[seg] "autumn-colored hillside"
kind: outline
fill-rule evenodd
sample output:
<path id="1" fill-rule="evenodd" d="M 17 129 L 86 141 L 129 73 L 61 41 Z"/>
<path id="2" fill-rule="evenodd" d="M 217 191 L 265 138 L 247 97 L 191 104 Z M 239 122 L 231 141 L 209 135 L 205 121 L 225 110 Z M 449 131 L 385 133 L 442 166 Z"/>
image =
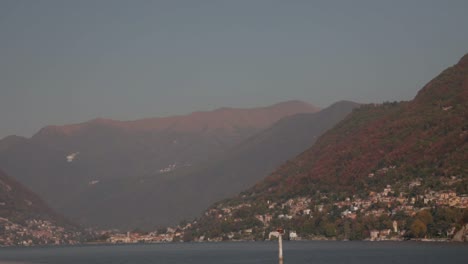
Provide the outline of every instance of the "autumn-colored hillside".
<path id="1" fill-rule="evenodd" d="M 311 148 L 284 164 L 267 177 L 235 198 L 218 202 L 208 209 L 202 217 L 194 221 L 185 235 L 185 240 L 199 240 L 208 238 L 212 240 L 238 239 L 257 240 L 270 239 L 277 227 L 281 225 L 286 231 L 286 237 L 293 239 L 305 239 L 398 240 L 424 237 L 436 240 L 468 240 L 468 234 L 463 227 L 468 224 L 468 55 L 465 55 L 457 64 L 447 69 L 421 89 L 415 98 L 408 102 L 391 102 L 363 105 L 355 110 L 333 128 L 322 135 Z"/>
<path id="2" fill-rule="evenodd" d="M 257 193 L 293 196 L 300 193 L 318 190 L 340 190 L 354 192 L 368 183 L 369 175 L 376 174 L 382 169 L 393 167 L 392 175 L 401 178 L 430 178 L 434 176 L 448 177 L 453 176 L 462 176 L 466 179 L 468 170 L 468 56 L 464 56 L 460 62 L 444 71 L 424 87 L 411 102 L 398 102 L 362 106 L 335 127 L 320 138 L 314 146 L 295 159 L 285 164 L 265 180 L 253 188 L 251 192 Z"/>

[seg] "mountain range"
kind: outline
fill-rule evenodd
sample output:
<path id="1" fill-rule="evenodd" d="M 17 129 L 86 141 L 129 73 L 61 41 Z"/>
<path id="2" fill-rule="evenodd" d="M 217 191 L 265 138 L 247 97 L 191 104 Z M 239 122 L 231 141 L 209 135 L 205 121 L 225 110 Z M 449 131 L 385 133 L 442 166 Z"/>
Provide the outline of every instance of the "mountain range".
<path id="1" fill-rule="evenodd" d="M 159 177 L 144 176 L 107 181 L 97 184 L 82 195 L 80 199 L 63 211 L 68 216 L 87 224 L 97 223 L 101 226 L 105 226 L 111 223 L 121 228 L 150 228 L 156 225 L 168 225 L 180 222 L 180 220 L 194 218 L 215 201 L 231 196 L 254 184 L 276 168 L 280 164 L 311 146 L 317 137 L 352 111 L 358 104 L 350 102 L 339 102 L 319 112 L 295 115 L 282 119 L 267 129 L 247 139 L 219 156 L 193 166 L 165 173 Z"/>
<path id="2" fill-rule="evenodd" d="M 448 68 L 422 88 L 412 101 L 362 105 L 346 101 L 338 102 L 322 110 L 301 101 L 290 101 L 266 107 L 250 109 L 223 108 L 207 112 L 197 112 L 183 116 L 125 121 L 98 119 L 79 124 L 45 127 L 31 138 L 10 136 L 0 140 L 0 165 L 15 181 L 0 170 L 0 219 L 9 238 L 1 242 L 8 244 L 48 243 L 56 239 L 74 238 L 68 242 L 73 244 L 82 237 L 79 231 L 67 232 L 61 225 L 76 230 L 74 225 L 56 214 L 54 210 L 79 223 L 89 227 L 132 229 L 137 228 L 150 229 L 196 217 L 208 208 L 200 217 L 183 228 L 185 240 L 198 240 L 200 236 L 215 239 L 263 239 L 279 225 L 287 228 L 291 236 L 339 238 L 347 239 L 417 237 L 447 237 L 468 221 L 468 104 L 468 54 L 455 65 Z M 31 240 L 12 241 L 11 230 L 23 225 Z M 53 209 L 49 207 L 30 189 L 39 194 Z"/>
<path id="3" fill-rule="evenodd" d="M 126 121 L 98 119 L 79 124 L 60 126 L 49 126 L 42 129 L 30 139 L 12 136 L 0 140 L 0 165 L 18 180 L 39 194 L 57 211 L 78 222 L 91 226 L 133 228 L 169 224 L 197 214 L 217 199 L 227 197 L 254 183 L 287 159 L 299 153 L 312 143 L 317 136 L 345 116 L 357 104 L 341 102 L 330 109 L 318 112 L 318 108 L 300 101 L 289 101 L 267 107 L 247 109 L 223 108 L 207 112 L 197 112 L 184 116 Z M 205 198 L 197 200 L 193 198 L 193 193 L 203 193 Z M 275 142 L 278 151 L 272 153 L 269 142 Z M 209 183 L 214 179 L 218 179 L 222 186 L 217 187 Z M 170 197 L 180 197 L 181 203 L 172 203 Z M 247 164 L 255 159 L 259 159 L 258 166 Z M 287 132 L 288 122 L 297 125 Z M 197 188 L 200 186 L 213 186 L 208 190 Z M 229 164 L 231 169 L 225 170 L 220 169 Z M 251 158 L 242 160 L 250 153 Z M 238 159 L 231 163 L 229 159 Z"/>

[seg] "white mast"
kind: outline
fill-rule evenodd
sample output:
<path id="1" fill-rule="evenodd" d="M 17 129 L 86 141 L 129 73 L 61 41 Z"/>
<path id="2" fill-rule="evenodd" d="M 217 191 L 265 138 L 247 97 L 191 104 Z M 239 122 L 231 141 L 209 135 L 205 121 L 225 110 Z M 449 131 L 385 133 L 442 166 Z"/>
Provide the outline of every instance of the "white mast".
<path id="1" fill-rule="evenodd" d="M 283 264 L 283 254 L 282 239 L 282 235 L 284 232 L 282 228 L 278 228 L 278 230 L 277 230 L 279 234 L 278 236 L 279 250 L 279 264 Z"/>

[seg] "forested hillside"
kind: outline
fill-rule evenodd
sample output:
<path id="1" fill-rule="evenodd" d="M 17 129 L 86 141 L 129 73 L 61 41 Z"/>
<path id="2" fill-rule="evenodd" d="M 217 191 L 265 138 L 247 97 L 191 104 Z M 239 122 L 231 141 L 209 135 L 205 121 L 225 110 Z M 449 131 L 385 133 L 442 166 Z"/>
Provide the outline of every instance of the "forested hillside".
<path id="1" fill-rule="evenodd" d="M 241 236 L 243 231 L 253 229 L 251 237 L 264 238 L 269 231 L 280 225 L 297 232 L 298 236 L 358 239 L 370 238 L 433 237 L 449 237 L 464 224 L 468 222 L 468 190 L 468 55 L 465 55 L 457 64 L 447 69 L 423 87 L 412 101 L 363 105 L 317 140 L 315 145 L 294 159 L 285 163 L 264 180 L 235 198 L 218 203 L 208 210 L 193 229 L 192 238 L 204 233 L 211 237 Z M 209 231 L 206 226 L 218 226 L 214 231 Z"/>

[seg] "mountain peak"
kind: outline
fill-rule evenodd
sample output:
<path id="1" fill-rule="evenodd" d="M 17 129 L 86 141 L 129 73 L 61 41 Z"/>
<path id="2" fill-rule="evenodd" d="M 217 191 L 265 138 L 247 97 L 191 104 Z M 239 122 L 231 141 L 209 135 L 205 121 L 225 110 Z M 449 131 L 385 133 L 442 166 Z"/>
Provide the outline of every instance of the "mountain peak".
<path id="1" fill-rule="evenodd" d="M 281 108 L 279 107 L 287 108 L 285 107 L 292 108 L 306 108 L 315 109 L 315 111 L 318 111 L 320 109 L 306 102 L 299 100 L 289 100 L 287 101 L 281 102 L 274 104 L 269 107 L 274 108 Z"/>
<path id="2" fill-rule="evenodd" d="M 336 107 L 346 105 L 353 105 L 357 106 L 361 104 L 353 101 L 345 100 L 340 100 L 342 101 L 338 101 L 332 104 L 330 107 Z"/>
<path id="3" fill-rule="evenodd" d="M 462 67 L 467 67 L 468 65 L 468 53 L 464 55 L 459 61 L 457 65 L 461 66 Z"/>
<path id="4" fill-rule="evenodd" d="M 368 105 L 355 112 L 333 129 L 328 131 L 315 145 L 292 161 L 281 167 L 253 190 L 257 192 L 266 186 L 267 191 L 273 181 L 281 192 L 295 192 L 301 188 L 301 183 L 306 180 L 321 179 L 324 187 L 327 183 L 337 189 L 337 180 L 346 188 L 355 188 L 351 186 L 345 186 L 356 179 L 360 179 L 378 169 L 384 164 L 398 165 L 401 175 L 412 173 L 414 168 L 423 167 L 430 171 L 429 175 L 457 175 L 466 156 L 462 154 L 466 136 L 463 124 L 463 116 L 468 98 L 467 88 L 468 70 L 465 66 L 468 61 L 466 54 L 458 64 L 445 70 L 421 89 L 415 99 L 407 103 L 400 103 L 377 105 Z M 277 184 L 286 179 L 289 184 Z M 299 169 L 294 166 L 308 168 L 306 173 L 304 168 Z M 292 186 L 294 176 L 296 186 Z M 282 175 L 289 175 L 285 177 L 278 177 Z M 437 160 L 437 166 L 433 165 Z"/>
<path id="5" fill-rule="evenodd" d="M 423 104 L 430 105 L 434 105 L 441 107 L 449 105 L 464 104 L 465 100 L 468 96 L 466 89 L 468 82 L 468 53 L 460 59 L 458 63 L 453 66 L 446 69 L 422 88 L 417 94 L 413 103 L 413 105 L 419 105 Z"/>

